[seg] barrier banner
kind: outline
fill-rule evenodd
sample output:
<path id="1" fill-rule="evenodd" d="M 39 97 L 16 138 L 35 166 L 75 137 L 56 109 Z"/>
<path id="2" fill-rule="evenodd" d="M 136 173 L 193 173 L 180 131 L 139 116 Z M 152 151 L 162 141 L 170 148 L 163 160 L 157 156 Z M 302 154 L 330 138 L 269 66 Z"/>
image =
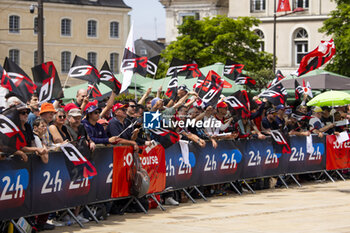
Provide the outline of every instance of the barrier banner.
<path id="1" fill-rule="evenodd" d="M 131 169 L 133 161 L 133 148 L 130 146 L 119 146 L 113 148 L 113 162 L 112 189 L 111 196 L 112 198 L 125 197 L 129 196 L 130 184 Z"/>
<path id="2" fill-rule="evenodd" d="M 307 137 L 297 136 L 290 137 L 291 147 L 291 154 L 283 154 L 282 158 L 284 165 L 282 172 L 287 173 L 302 173 L 314 171 L 318 171 L 326 169 L 326 158 L 325 141 L 325 137 L 320 138 L 315 134 L 312 138 L 312 144 L 311 148 L 307 149 L 306 138 Z"/>
<path id="3" fill-rule="evenodd" d="M 29 215 L 31 212 L 31 188 L 30 177 L 31 173 L 30 166 L 30 160 L 26 163 L 20 160 L 15 157 L 15 159 L 9 160 L 0 160 L 0 220 L 7 219 L 18 218 L 22 216 Z"/>
<path id="4" fill-rule="evenodd" d="M 95 167 L 97 171 L 97 176 L 91 179 L 91 183 L 89 195 L 88 199 L 89 202 L 93 202 L 110 199 L 111 195 L 112 186 L 113 164 L 113 151 L 114 151 L 113 147 L 105 147 L 101 148 L 96 148 L 92 155 L 92 162 Z"/>
<path id="5" fill-rule="evenodd" d="M 350 141 L 348 141 L 341 143 L 337 142 L 336 136 L 334 135 L 328 135 L 326 138 L 327 157 L 327 161 L 326 166 L 327 164 L 327 170 L 333 170 L 350 168 Z"/>
<path id="6" fill-rule="evenodd" d="M 133 165 L 133 148 L 130 146 L 120 146 L 114 147 L 113 170 L 113 177 L 111 197 L 114 198 L 122 197 L 126 197 L 130 195 L 129 191 L 131 184 L 131 169 Z M 148 193 L 160 192 L 164 190 L 165 186 L 166 179 L 165 170 L 165 153 L 164 148 L 160 145 L 153 147 L 140 146 L 139 156 L 142 166 L 147 172 L 150 178 L 150 185 Z"/>
<path id="7" fill-rule="evenodd" d="M 141 146 L 140 148 L 139 155 L 142 166 L 147 172 L 150 178 L 150 184 L 149 188 L 148 193 L 155 193 L 163 191 L 165 189 L 166 179 L 165 153 L 165 152 L 164 148 L 160 145 L 153 147 Z"/>

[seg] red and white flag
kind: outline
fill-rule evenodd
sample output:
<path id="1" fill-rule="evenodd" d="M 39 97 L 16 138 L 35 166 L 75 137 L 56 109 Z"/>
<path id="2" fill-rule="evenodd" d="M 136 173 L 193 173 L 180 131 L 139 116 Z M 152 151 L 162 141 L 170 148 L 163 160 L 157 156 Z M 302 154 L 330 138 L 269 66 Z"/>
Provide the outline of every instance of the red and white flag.
<path id="1" fill-rule="evenodd" d="M 290 8 L 289 0 L 279 0 L 278 5 L 277 12 L 282 12 L 291 11 L 291 6 Z"/>

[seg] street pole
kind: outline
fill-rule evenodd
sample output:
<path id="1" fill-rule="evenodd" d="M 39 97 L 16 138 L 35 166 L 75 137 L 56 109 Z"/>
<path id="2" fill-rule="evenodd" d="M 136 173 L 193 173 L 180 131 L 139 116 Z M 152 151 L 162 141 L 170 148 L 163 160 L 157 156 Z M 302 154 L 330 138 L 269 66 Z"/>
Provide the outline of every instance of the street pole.
<path id="1" fill-rule="evenodd" d="M 40 64 L 44 63 L 44 40 L 43 36 L 44 32 L 43 17 L 43 0 L 38 0 L 38 34 L 37 32 L 38 40 L 38 51 L 37 49 L 38 63 Z"/>
<path id="2" fill-rule="evenodd" d="M 276 71 L 276 18 L 277 20 L 276 11 L 276 0 L 274 0 L 274 12 L 273 29 L 273 71 L 274 75 Z"/>

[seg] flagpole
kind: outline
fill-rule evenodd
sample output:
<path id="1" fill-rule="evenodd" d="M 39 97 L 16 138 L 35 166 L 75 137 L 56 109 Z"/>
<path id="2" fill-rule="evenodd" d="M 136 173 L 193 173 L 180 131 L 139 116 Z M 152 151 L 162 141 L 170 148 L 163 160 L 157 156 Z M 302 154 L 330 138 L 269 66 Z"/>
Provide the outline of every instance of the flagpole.
<path id="1" fill-rule="evenodd" d="M 136 82 L 134 83 L 135 93 L 135 100 L 137 103 L 137 91 Z M 135 80 L 134 79 L 134 81 L 135 81 Z"/>

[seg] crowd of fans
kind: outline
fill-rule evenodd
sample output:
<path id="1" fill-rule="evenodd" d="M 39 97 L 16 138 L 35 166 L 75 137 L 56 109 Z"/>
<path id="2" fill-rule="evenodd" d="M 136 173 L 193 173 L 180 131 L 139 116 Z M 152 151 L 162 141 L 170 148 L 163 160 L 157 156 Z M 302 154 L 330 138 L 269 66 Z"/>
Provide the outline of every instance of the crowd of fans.
<path id="1" fill-rule="evenodd" d="M 162 98 L 161 88 L 155 97 L 151 96 L 151 87 L 138 101 L 130 100 L 115 103 L 115 93 L 111 94 L 110 98 L 100 102 L 96 100 L 90 103 L 87 91 L 82 89 L 77 92 L 76 99 L 64 106 L 58 101 L 51 103 L 44 103 L 39 106 L 38 97 L 34 94 L 28 103 L 22 103 L 16 96 L 7 95 L 7 107 L 16 106 L 20 117 L 20 129 L 24 134 L 27 145 L 14 154 L 20 156 L 22 160 L 27 161 L 28 157 L 26 153 L 33 153 L 40 157 L 43 163 L 48 163 L 49 159 L 48 151 L 53 150 L 63 143 L 69 142 L 79 144 L 84 144 L 92 151 L 100 144 L 108 145 L 123 144 L 133 146 L 134 150 L 139 150 L 139 146 L 144 145 L 148 146 L 160 141 L 160 136 L 147 129 L 143 128 L 143 113 L 149 111 L 153 112 L 160 111 L 162 127 L 172 130 L 180 135 L 181 140 L 191 141 L 201 147 L 205 147 L 208 142 L 216 149 L 218 140 L 233 140 L 255 138 L 262 140 L 269 136 L 271 130 L 278 130 L 290 135 L 308 136 L 312 133 L 321 137 L 325 134 L 337 134 L 347 129 L 347 125 L 339 126 L 335 123 L 345 119 L 350 119 L 350 106 L 332 108 L 326 107 L 322 108 L 318 107 L 310 108 L 301 104 L 295 104 L 291 106 L 280 105 L 274 106 L 265 99 L 253 98 L 249 113 L 232 110 L 223 96 L 217 105 L 204 107 L 198 104 L 198 93 L 189 91 L 185 85 L 181 85 L 178 89 L 177 98 L 173 100 Z M 202 122 L 209 121 L 214 122 L 208 127 L 196 127 L 177 124 L 175 126 L 171 122 L 184 121 L 188 119 Z M 49 215 L 38 216 L 34 222 L 38 229 L 53 229 L 46 222 Z M 166 204 L 178 205 L 173 196 L 169 195 L 164 198 Z M 84 222 L 88 221 L 79 212 L 78 206 L 75 212 L 80 221 Z M 218 187 L 219 192 L 223 191 Z"/>

